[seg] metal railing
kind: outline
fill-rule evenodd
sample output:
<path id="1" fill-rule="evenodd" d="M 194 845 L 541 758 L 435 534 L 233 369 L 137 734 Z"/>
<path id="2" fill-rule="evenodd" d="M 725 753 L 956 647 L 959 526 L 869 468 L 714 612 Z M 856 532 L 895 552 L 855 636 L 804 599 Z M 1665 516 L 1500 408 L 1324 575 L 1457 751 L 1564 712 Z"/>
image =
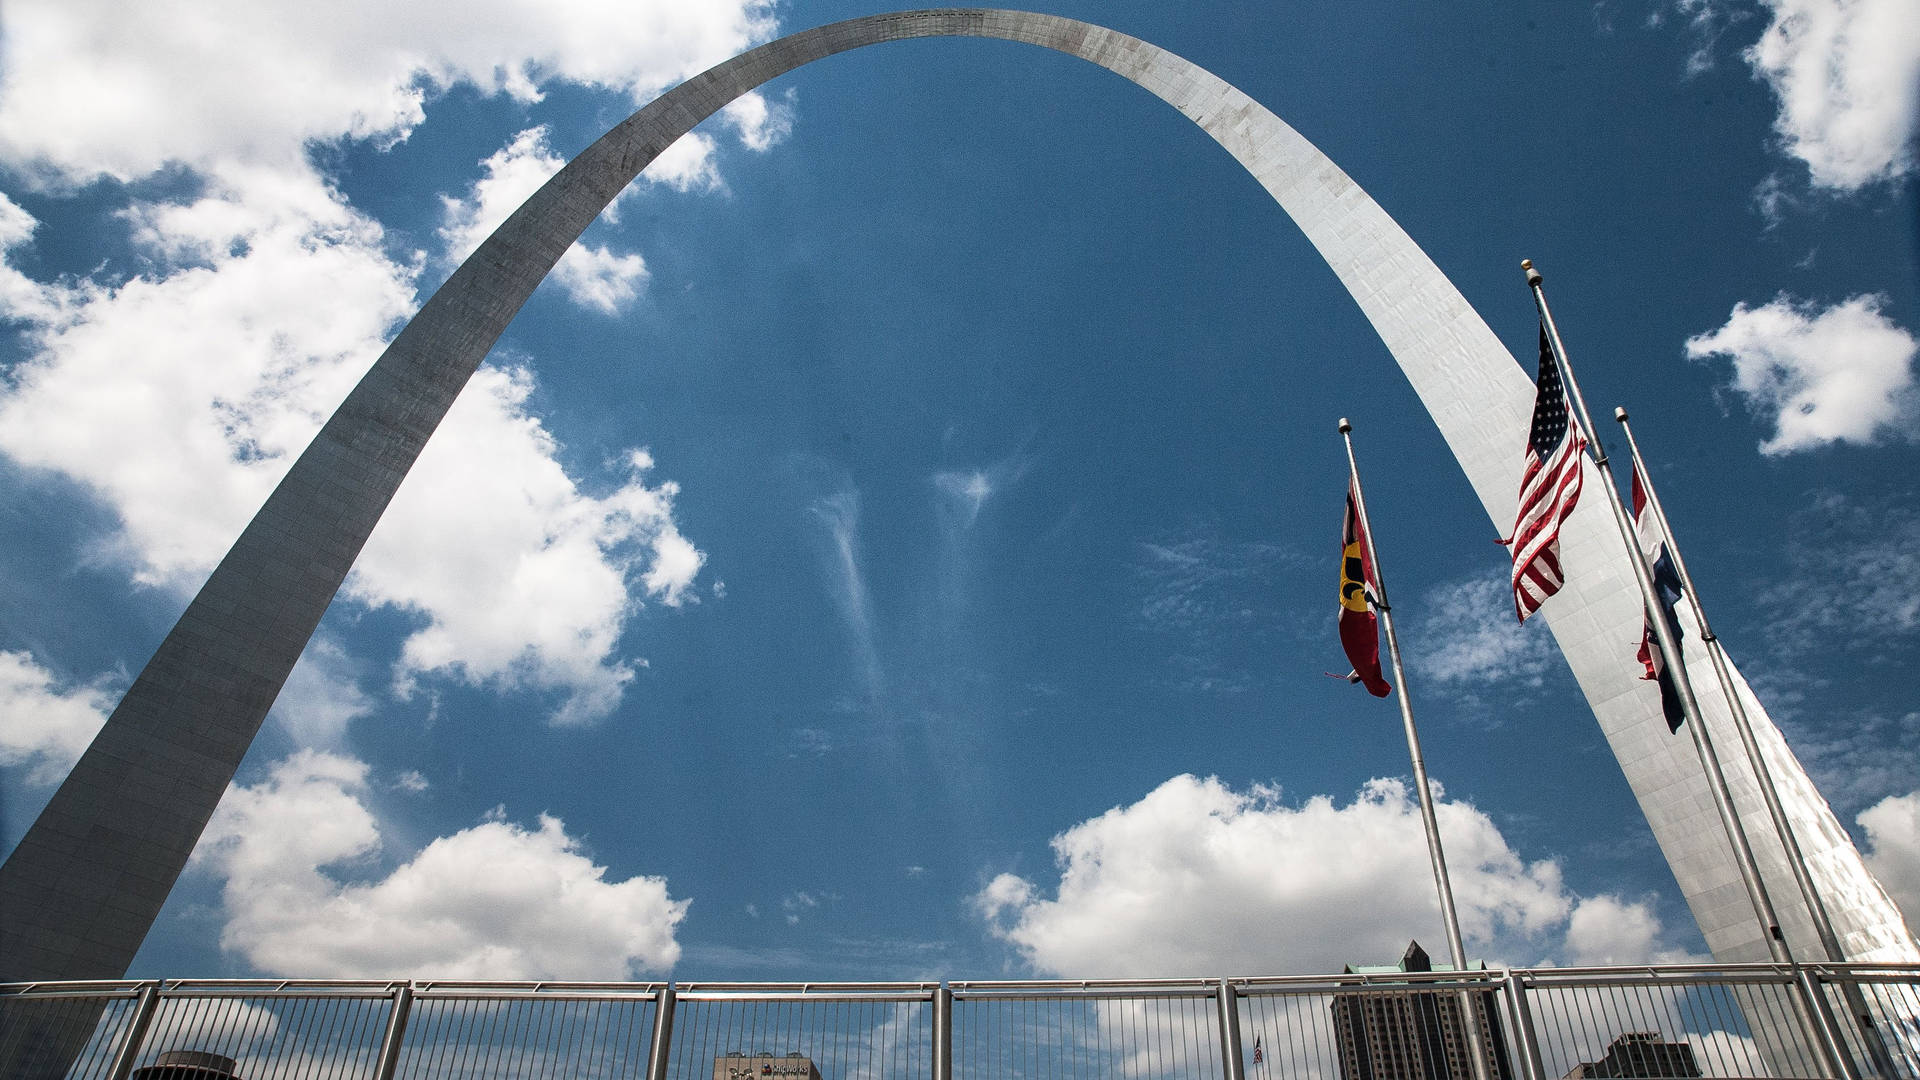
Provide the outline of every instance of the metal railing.
<path id="1" fill-rule="evenodd" d="M 1474 1054 L 1490 1080 L 1642 1076 L 1920 1079 L 1920 966 L 1758 964 L 1132 981 L 1053 981 L 856 984 L 335 982 L 200 980 L 0 985 L 0 1077 L 88 1080 L 211 1080 L 223 1070 L 244 1080 L 436 1080 L 440 1078 L 715 1080 L 1470 1080 Z"/>

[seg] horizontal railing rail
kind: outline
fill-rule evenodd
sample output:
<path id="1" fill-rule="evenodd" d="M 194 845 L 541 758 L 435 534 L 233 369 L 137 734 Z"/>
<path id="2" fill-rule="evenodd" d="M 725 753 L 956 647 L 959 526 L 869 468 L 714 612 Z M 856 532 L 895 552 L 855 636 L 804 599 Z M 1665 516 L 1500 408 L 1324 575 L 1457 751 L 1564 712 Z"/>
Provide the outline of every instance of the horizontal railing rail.
<path id="1" fill-rule="evenodd" d="M 1758 963 L 1267 976 L 1208 979 L 979 980 L 939 982 L 631 982 L 436 980 L 182 979 L 0 984 L 0 1077 L 34 1080 L 218 1080 L 222 1071 L 241 1080 L 427 1080 L 440 1077 L 591 1078 L 646 1080 L 1403 1080 L 1555 1080 L 1593 1077 L 1772 1076 L 1802 1080 L 1920 1080 L 1920 965 Z"/>

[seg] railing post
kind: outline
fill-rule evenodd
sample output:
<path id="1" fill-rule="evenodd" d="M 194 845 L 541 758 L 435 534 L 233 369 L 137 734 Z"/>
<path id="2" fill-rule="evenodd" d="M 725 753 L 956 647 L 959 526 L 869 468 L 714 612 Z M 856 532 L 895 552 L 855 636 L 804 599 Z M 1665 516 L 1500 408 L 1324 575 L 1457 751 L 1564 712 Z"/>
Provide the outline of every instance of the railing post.
<path id="1" fill-rule="evenodd" d="M 671 1056 L 671 1042 L 677 994 L 670 983 L 661 987 L 656 994 L 656 1012 L 651 1046 L 649 1050 L 646 1080 L 666 1080 Z"/>
<path id="2" fill-rule="evenodd" d="M 149 982 L 143 985 L 137 998 L 133 1012 L 105 1080 L 127 1080 L 142 1047 L 145 1035 L 157 1007 L 159 991 L 158 983 Z"/>
<path id="3" fill-rule="evenodd" d="M 409 1020 L 413 993 L 412 982 L 408 981 L 397 985 L 394 996 L 375 1069 L 374 1080 L 392 1080 L 397 1067 L 401 1047 Z"/>
<path id="4" fill-rule="evenodd" d="M 943 981 L 934 991 L 932 1022 L 932 1080 L 952 1080 L 952 1018 L 953 996 L 951 988 Z"/>
<path id="5" fill-rule="evenodd" d="M 1218 1004 L 1224 1080 L 1245 1080 L 1244 1063 L 1242 1058 L 1237 989 L 1226 979 L 1222 977 L 1217 983 L 1216 998 Z"/>
<path id="6" fill-rule="evenodd" d="M 1502 974 L 1507 998 L 1509 1018 L 1524 1080 L 1549 1080 L 1539 1052 L 1537 1033 L 1534 1026 L 1523 977 L 1509 969 Z"/>
<path id="7" fill-rule="evenodd" d="M 1831 1075 L 1850 1080 L 1862 1080 L 1850 1050 L 1841 1036 L 1825 995 L 1814 980 L 1813 970 L 1804 965 L 1794 964 L 1792 968 L 1795 986 L 1805 1005 L 1818 1046 L 1816 1047 Z"/>

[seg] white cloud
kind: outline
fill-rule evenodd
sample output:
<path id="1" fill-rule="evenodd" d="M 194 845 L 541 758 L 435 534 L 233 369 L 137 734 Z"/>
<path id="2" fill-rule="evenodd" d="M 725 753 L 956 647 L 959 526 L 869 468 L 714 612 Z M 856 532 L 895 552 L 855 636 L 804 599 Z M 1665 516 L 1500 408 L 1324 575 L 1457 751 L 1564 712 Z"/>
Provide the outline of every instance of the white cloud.
<path id="1" fill-rule="evenodd" d="M 624 482 L 603 496 L 584 493 L 555 460 L 559 446 L 541 422 L 525 410 L 533 379 L 525 369 L 482 368 L 450 411 L 372 534 L 344 590 L 348 596 L 372 604 L 389 604 L 424 614 L 429 623 L 407 637 L 398 669 L 403 691 L 414 673 L 438 672 L 478 685 L 562 692 L 566 696 L 551 718 L 560 725 L 595 721 L 613 711 L 634 674 L 634 663 L 616 657 L 620 634 L 637 603 L 630 581 L 669 607 L 684 603 L 704 557 L 679 533 L 671 514 L 678 487 L 670 481 L 647 485 L 652 459 L 641 450 L 629 454 Z"/>
<path id="2" fill-rule="evenodd" d="M 975 522 L 982 507 L 995 492 L 995 484 L 986 471 L 975 469 L 962 471 L 945 471 L 933 475 L 933 483 L 947 501 L 962 528 L 969 527 Z"/>
<path id="3" fill-rule="evenodd" d="M 751 150 L 763 152 L 782 141 L 791 134 L 794 121 L 794 92 L 790 87 L 780 102 L 770 104 L 761 93 L 753 92 L 743 95 L 723 108 L 721 114 L 724 121 L 735 130 L 743 145 Z"/>
<path id="4" fill-rule="evenodd" d="M 323 5 L 283 0 L 157 0 L 131 5 L 105 0 L 12 0 L 0 56 L 0 160 L 31 167 L 47 178 L 76 183 L 101 172 L 125 179 L 149 174 L 166 163 L 251 162 L 284 167 L 301 161 L 308 142 L 341 137 L 402 139 L 421 120 L 428 95 L 459 82 L 533 101 L 543 81 L 561 80 L 622 90 L 639 102 L 775 33 L 773 5 L 762 0 L 474 0 L 470 3 L 390 5 L 373 0 L 343 0 Z"/>
<path id="5" fill-rule="evenodd" d="M 1391 962 L 1414 937 L 1446 953 L 1417 803 L 1400 781 L 1374 780 L 1345 806 L 1321 795 L 1291 807 L 1271 787 L 1235 792 L 1215 778 L 1173 777 L 1138 801 L 1072 827 L 1052 840 L 1061 878 L 1051 899 L 1029 879 L 1002 873 L 973 900 L 996 936 L 1014 945 L 1040 972 L 1078 977 L 1145 977 L 1206 972 L 1336 972 L 1343 964 Z M 1580 957 L 1602 954 L 1645 963 L 1658 937 L 1658 925 L 1643 905 L 1576 899 L 1562 884 L 1557 862 L 1522 860 L 1486 815 L 1467 803 L 1442 799 L 1437 809 L 1461 922 L 1471 952 L 1514 953 L 1517 962 L 1555 951 L 1551 936 L 1584 910 L 1565 952 Z"/>
<path id="6" fill-rule="evenodd" d="M 558 819 L 543 814 L 533 829 L 494 819 L 433 841 L 381 879 L 351 882 L 351 870 L 368 868 L 381 850 L 380 828 L 363 801 L 369 767 L 350 758 L 304 750 L 275 765 L 264 782 L 230 787 L 194 855 L 195 864 L 224 878 L 222 946 L 261 972 L 331 978 L 620 979 L 672 967 L 681 952 L 674 935 L 689 902 L 670 898 L 664 879 L 648 876 L 609 881 L 606 868 L 592 864 Z"/>
<path id="7" fill-rule="evenodd" d="M 271 715 L 300 747 L 336 750 L 344 746 L 344 736 L 351 721 L 370 714 L 375 706 L 374 699 L 359 688 L 360 667 L 349 657 L 339 641 L 321 632 L 310 640 L 275 701 Z"/>
<path id="8" fill-rule="evenodd" d="M 541 126 L 520 131 L 509 143 L 481 162 L 484 173 L 461 199 L 443 196 L 443 223 L 439 231 L 449 261 L 458 263 L 480 245 L 504 220 L 566 163 L 548 147 L 548 128 Z M 643 259 L 636 253 L 617 254 L 606 247 L 576 242 L 567 249 L 554 269 L 552 277 L 575 303 L 612 315 L 636 297 L 649 276 Z M 700 165 L 718 181 L 711 165 L 711 144 L 707 141 Z M 676 154 L 681 144 L 677 142 L 662 158 Z M 645 176 L 661 180 L 651 166 Z M 618 199 L 608 214 L 615 217 Z"/>
<path id="9" fill-rule="evenodd" d="M 1446 686 L 1467 690 L 1498 683 L 1539 688 L 1558 655 L 1551 638 L 1539 627 L 1515 621 L 1509 577 L 1503 573 L 1437 585 L 1424 596 L 1418 606 L 1406 612 L 1417 625 L 1406 639 L 1411 664 L 1418 674 Z"/>
<path id="10" fill-rule="evenodd" d="M 161 269 L 110 288 L 85 281 L 35 287 L 41 299 L 5 312 L 25 321 L 30 354 L 0 397 L 0 449 L 26 465 L 58 471 L 88 486 L 120 516 L 116 546 L 142 583 L 187 589 L 214 564 L 324 420 L 381 350 L 388 330 L 411 310 L 413 274 L 384 256 L 379 226 L 348 208 L 316 177 L 241 169 L 187 205 L 138 205 L 129 213 L 136 241 Z M 558 443 L 526 406 L 532 375 L 487 367 L 476 375 L 426 449 L 356 564 L 345 593 L 367 604 L 405 607 L 427 621 L 407 642 L 400 675 L 434 670 L 488 685 L 561 691 L 558 722 L 596 720 L 617 705 L 634 664 L 614 657 L 620 633 L 642 590 L 671 607 L 683 602 L 704 557 L 679 533 L 670 516 L 676 485 L 643 480 L 652 459 L 632 451 L 626 476 L 606 495 L 585 495 L 557 462 Z M 343 699 L 333 707 L 336 726 L 360 707 Z M 22 232 L 14 215 L 0 214 L 11 236 Z"/>
<path id="11" fill-rule="evenodd" d="M 1775 430 L 1759 447 L 1764 454 L 1777 455 L 1837 442 L 1867 443 L 1904 434 L 1913 411 L 1914 380 L 1912 361 L 1920 346 L 1913 335 L 1882 314 L 1883 295 L 1860 295 L 1826 308 L 1782 294 L 1759 309 L 1738 303 L 1723 328 L 1687 339 L 1685 352 L 1693 360 L 1725 355 L 1734 365 L 1733 389 L 1743 396 L 1756 416 Z"/>
<path id="12" fill-rule="evenodd" d="M 1920 925 L 1920 791 L 1886 798 L 1858 815 L 1856 820 L 1866 831 L 1869 849 L 1866 858 L 1869 868 L 1891 895 L 1911 925 Z"/>
<path id="13" fill-rule="evenodd" d="M 850 636 L 854 662 L 863 681 L 862 690 L 870 698 L 877 694 L 881 680 L 879 657 L 875 644 L 871 611 L 859 551 L 859 497 L 857 491 L 847 490 L 816 500 L 809 508 L 811 514 L 825 531 L 826 547 L 823 571 Z"/>
<path id="14" fill-rule="evenodd" d="M 1616 896 L 1602 895 L 1580 899 L 1570 913 L 1564 939 L 1564 961 L 1571 966 L 1621 966 L 1651 963 L 1670 964 L 1712 962 L 1709 958 L 1662 946 L 1664 927 L 1648 901 L 1627 901 Z"/>
<path id="15" fill-rule="evenodd" d="M 140 205 L 128 212 L 137 244 L 162 270 L 112 286 L 80 281 L 41 286 L 42 302 L 4 312 L 22 321 L 29 353 L 0 397 L 0 448 L 23 464 L 62 472 L 92 489 L 120 515 L 124 551 L 140 581 L 182 587 L 210 569 L 332 409 L 378 353 L 387 331 L 413 308 L 412 273 L 384 257 L 380 226 L 344 207 L 320 182 L 245 171 L 210 179 L 208 194 L 185 205 Z"/>
<path id="16" fill-rule="evenodd" d="M 51 785 L 62 779 L 102 726 L 118 697 L 108 680 L 62 688 L 60 681 L 24 651 L 0 651 L 0 766 L 27 768 L 27 782 L 38 785 Z"/>
<path id="17" fill-rule="evenodd" d="M 1909 0 L 1766 0 L 1773 21 L 1745 56 L 1757 76 L 1770 85 L 1780 104 L 1774 127 L 1786 152 L 1808 165 L 1814 186 L 1847 191 L 1905 175 L 1913 166 L 1912 143 L 1920 100 L 1920 23 Z"/>

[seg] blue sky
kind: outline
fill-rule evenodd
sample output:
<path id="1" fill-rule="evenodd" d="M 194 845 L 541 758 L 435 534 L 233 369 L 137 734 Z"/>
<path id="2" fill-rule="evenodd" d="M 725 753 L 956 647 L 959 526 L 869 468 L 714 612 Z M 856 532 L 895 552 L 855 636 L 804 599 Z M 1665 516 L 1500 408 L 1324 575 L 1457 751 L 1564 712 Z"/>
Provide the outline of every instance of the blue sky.
<path id="1" fill-rule="evenodd" d="M 1497 534 L 1375 335 L 1284 214 L 1214 143 L 1147 93 L 1085 63 L 1006 42 L 900 42 L 825 60 L 775 82 L 667 154 L 595 225 L 513 324 L 403 487 L 259 738 L 131 974 L 771 979 L 1256 974 L 1392 961 L 1408 937 L 1441 943 L 1395 709 L 1336 679 L 1335 583 L 1344 462 L 1334 421 L 1352 416 L 1472 952 L 1512 963 L 1677 959 L 1704 950 L 1629 791 L 1543 626 L 1513 626 Z M 1628 406 L 1717 627 L 1842 819 L 1909 913 L 1920 900 L 1920 604 L 1914 361 L 1920 305 L 1913 154 L 1920 37 L 1898 0 L 1580 5 L 1040 4 L 1167 46 L 1248 91 L 1326 151 L 1422 244 L 1520 358 L 1536 333 L 1518 260 L 1537 260 L 1595 409 Z M 668 85 L 777 34 L 877 10 L 838 2 L 363 4 L 94 5 L 17 0 L 0 29 L 0 844 L 10 847 L 267 490 L 396 329 L 481 237 L 562 161 Z"/>

